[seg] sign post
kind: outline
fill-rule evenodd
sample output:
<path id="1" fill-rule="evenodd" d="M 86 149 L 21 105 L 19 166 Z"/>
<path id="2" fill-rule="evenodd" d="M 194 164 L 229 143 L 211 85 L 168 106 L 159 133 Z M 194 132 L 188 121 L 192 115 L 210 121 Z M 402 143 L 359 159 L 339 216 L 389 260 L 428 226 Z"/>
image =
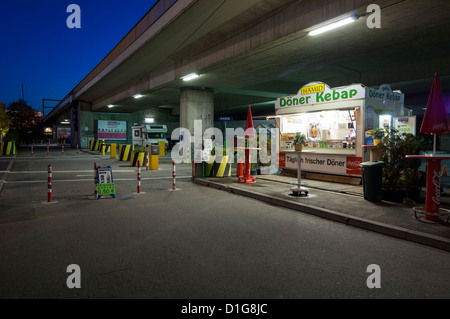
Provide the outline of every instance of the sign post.
<path id="1" fill-rule="evenodd" d="M 100 197 L 106 195 L 111 195 L 114 199 L 115 197 L 115 183 L 114 185 L 112 170 L 110 166 L 104 167 L 103 168 L 99 166 L 97 169 L 97 199 L 98 199 L 102 198 Z"/>

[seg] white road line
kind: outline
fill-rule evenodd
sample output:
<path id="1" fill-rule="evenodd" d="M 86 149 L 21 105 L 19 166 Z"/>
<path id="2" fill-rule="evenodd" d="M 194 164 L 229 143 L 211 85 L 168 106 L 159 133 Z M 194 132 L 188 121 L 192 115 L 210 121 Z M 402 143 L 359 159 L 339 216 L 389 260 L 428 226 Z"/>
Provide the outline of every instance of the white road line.
<path id="1" fill-rule="evenodd" d="M 5 184 L 17 184 L 36 183 L 48 183 L 48 180 L 36 180 L 34 181 L 4 181 Z M 92 182 L 92 179 L 73 179 L 57 180 L 53 179 L 51 183 L 70 182 L 85 182 L 87 181 Z M 171 175 L 170 177 L 148 177 L 146 178 L 144 177 L 140 179 L 144 180 L 159 180 L 172 179 Z M 114 178 L 114 181 L 136 181 L 136 178 Z M 192 178 L 192 176 L 178 176 L 175 178 L 180 179 L 185 179 Z"/>
<path id="2" fill-rule="evenodd" d="M 48 173 L 48 171 L 0 171 L 0 173 L 22 174 L 35 174 Z M 51 172 L 56 173 L 76 173 L 93 172 L 93 170 L 83 170 L 63 171 L 56 171 L 54 170 Z M 136 172 L 136 170 L 123 170 L 117 169 L 112 171 L 115 173 L 125 173 Z"/>

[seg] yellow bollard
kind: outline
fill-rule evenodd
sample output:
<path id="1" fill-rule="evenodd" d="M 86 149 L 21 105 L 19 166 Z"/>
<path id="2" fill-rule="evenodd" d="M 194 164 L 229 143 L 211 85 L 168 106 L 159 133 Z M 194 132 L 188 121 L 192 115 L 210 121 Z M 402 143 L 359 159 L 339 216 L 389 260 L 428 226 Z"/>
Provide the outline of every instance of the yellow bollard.
<path id="1" fill-rule="evenodd" d="M 110 149 L 110 158 L 114 158 L 115 159 L 117 155 L 116 156 L 117 152 L 117 144 L 111 144 Z"/>
<path id="2" fill-rule="evenodd" d="M 158 142 L 159 148 L 159 155 L 161 156 L 165 156 L 165 143 L 164 141 L 160 141 Z"/>
<path id="3" fill-rule="evenodd" d="M 159 155 L 150 155 L 150 159 L 149 168 L 151 170 L 158 170 L 159 162 Z"/>

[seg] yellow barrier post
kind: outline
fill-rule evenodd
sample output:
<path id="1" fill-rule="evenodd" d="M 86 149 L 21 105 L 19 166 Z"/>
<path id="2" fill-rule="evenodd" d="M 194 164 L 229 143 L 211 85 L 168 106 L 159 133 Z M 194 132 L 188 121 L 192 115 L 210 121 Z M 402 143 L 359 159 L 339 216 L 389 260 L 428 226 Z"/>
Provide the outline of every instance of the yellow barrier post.
<path id="1" fill-rule="evenodd" d="M 117 145 L 118 144 L 113 144 L 115 143 L 111 144 L 110 153 L 110 158 L 114 158 L 115 160 L 116 156 L 117 150 L 116 151 Z"/>
<path id="2" fill-rule="evenodd" d="M 159 152 L 160 156 L 165 156 L 165 143 L 164 141 L 160 141 L 158 142 L 159 148 Z"/>
<path id="3" fill-rule="evenodd" d="M 150 155 L 150 162 L 149 169 L 152 170 L 158 170 L 159 159 L 159 155 Z"/>

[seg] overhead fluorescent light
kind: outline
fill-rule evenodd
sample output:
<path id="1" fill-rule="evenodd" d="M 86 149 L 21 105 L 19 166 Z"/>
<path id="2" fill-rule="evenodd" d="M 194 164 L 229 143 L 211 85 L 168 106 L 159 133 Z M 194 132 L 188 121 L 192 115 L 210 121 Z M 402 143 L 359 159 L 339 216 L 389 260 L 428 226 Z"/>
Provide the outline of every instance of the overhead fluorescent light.
<path id="1" fill-rule="evenodd" d="M 106 107 L 111 108 L 115 106 L 111 104 L 110 104 Z"/>
<path id="2" fill-rule="evenodd" d="M 61 124 L 70 124 L 70 122 L 68 121 L 62 121 Z"/>
<path id="3" fill-rule="evenodd" d="M 314 30 L 310 32 L 309 33 L 310 36 L 314 36 L 331 30 L 338 28 L 351 23 L 355 21 L 359 18 L 357 15 L 353 15 L 349 17 L 335 22 L 319 28 Z"/>
<path id="4" fill-rule="evenodd" d="M 132 96 L 136 99 L 138 99 L 144 96 L 141 94 L 136 94 Z"/>
<path id="5" fill-rule="evenodd" d="M 154 123 L 154 120 L 156 120 L 152 117 L 145 117 L 145 123 Z"/>
<path id="6" fill-rule="evenodd" d="M 199 77 L 200 75 L 196 73 L 191 73 L 187 75 L 180 78 L 184 81 L 189 81 Z"/>

